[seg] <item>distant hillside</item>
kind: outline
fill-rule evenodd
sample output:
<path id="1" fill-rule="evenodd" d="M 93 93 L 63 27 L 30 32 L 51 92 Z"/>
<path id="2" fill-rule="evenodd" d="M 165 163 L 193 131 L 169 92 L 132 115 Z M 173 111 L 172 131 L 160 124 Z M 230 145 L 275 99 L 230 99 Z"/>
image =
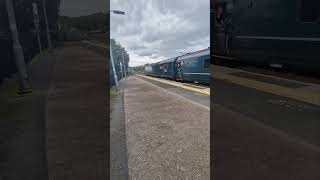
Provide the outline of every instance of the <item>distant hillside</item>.
<path id="1" fill-rule="evenodd" d="M 134 67 L 129 67 L 130 69 L 136 72 L 144 72 L 144 66 L 138 66 Z"/>
<path id="2" fill-rule="evenodd" d="M 107 25 L 109 20 L 106 13 L 96 13 L 94 14 L 88 15 L 86 16 L 74 17 L 60 16 L 60 22 L 62 26 L 62 29 L 68 29 L 75 28 L 83 32 L 97 31 L 106 32 L 109 28 Z"/>

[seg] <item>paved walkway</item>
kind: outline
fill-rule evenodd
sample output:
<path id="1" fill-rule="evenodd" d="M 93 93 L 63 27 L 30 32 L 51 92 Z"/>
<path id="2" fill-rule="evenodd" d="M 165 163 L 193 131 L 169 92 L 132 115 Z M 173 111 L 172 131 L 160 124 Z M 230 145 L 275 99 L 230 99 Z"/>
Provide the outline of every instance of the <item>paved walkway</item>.
<path id="1" fill-rule="evenodd" d="M 119 83 L 121 90 L 114 94 L 110 95 L 110 180 L 128 180 L 128 172 L 127 151 L 126 138 L 125 127 L 125 123 L 124 100 L 124 89 L 125 81 L 121 80 Z"/>
<path id="2" fill-rule="evenodd" d="M 210 120 L 209 109 L 183 97 L 170 92 L 135 76 L 130 76 L 127 81 L 124 100 L 125 104 L 126 129 L 127 137 L 128 157 L 129 179 L 143 180 L 158 179 L 168 180 L 173 179 L 209 179 L 209 163 L 210 155 L 209 132 Z"/>
<path id="3" fill-rule="evenodd" d="M 214 117 L 212 123 L 212 150 L 215 156 L 213 169 L 214 178 L 218 179 L 239 180 L 257 179 L 262 180 L 316 180 L 320 179 L 320 148 L 310 144 L 302 142 L 287 134 L 279 130 L 266 125 L 241 113 L 232 111 L 220 105 L 212 103 L 211 110 Z"/>
<path id="4" fill-rule="evenodd" d="M 33 93 L 23 96 L 17 95 L 18 84 L 15 78 L 10 80 L 7 85 L 2 84 L 0 99 L 0 120 L 0 179 L 16 180 L 25 179 L 31 180 L 36 179 L 47 179 L 48 176 L 47 171 L 46 150 L 45 143 L 45 113 L 46 99 L 48 87 L 48 83 L 50 79 L 53 65 L 55 61 L 55 51 L 50 54 L 46 53 L 42 56 L 36 57 L 33 62 L 29 65 L 30 79 L 32 83 Z"/>
<path id="5" fill-rule="evenodd" d="M 255 179 L 264 180 L 281 180 L 285 179 L 296 180 L 316 180 L 320 179 L 320 140 L 319 126 L 320 108 L 312 99 L 308 94 L 310 86 L 316 89 L 318 85 L 271 76 L 248 72 L 235 69 L 213 66 L 211 83 L 215 93 L 211 97 L 211 104 L 210 109 L 213 116 L 212 127 L 212 150 L 214 154 L 214 166 L 213 170 L 214 178 L 218 179 L 239 180 Z M 295 91 L 298 96 L 293 96 Z"/>
<path id="6" fill-rule="evenodd" d="M 106 74 L 107 62 L 105 56 L 103 56 L 80 46 L 72 46 L 63 48 L 57 52 L 56 65 L 55 63 L 51 85 L 49 89 L 47 107 L 47 120 L 46 124 L 47 138 L 47 147 L 48 169 L 49 179 L 55 180 L 90 179 L 107 179 L 107 143 L 108 137 L 107 130 L 108 126 L 107 117 L 108 106 L 107 101 L 107 93 Z"/>
<path id="7" fill-rule="evenodd" d="M 107 62 L 102 50 L 92 51 L 78 43 L 69 43 L 63 47 L 56 49 L 51 53 L 45 52 L 33 60 L 29 67 L 33 93 L 22 97 L 16 94 L 18 86 L 13 78 L 7 85 L 2 85 L 0 89 L 0 160 L 0 179 L 17 180 L 24 179 L 28 180 L 65 179 L 105 179 L 109 177 L 108 171 L 107 154 L 108 131 L 107 113 L 109 106 L 106 79 Z"/>

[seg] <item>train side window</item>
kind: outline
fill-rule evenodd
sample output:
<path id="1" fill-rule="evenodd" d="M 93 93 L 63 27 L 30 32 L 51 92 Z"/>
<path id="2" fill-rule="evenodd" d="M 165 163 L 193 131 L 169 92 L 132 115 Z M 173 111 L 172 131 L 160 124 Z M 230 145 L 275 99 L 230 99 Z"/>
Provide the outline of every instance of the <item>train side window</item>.
<path id="1" fill-rule="evenodd" d="M 209 68 L 210 64 L 210 60 L 209 59 L 205 59 L 204 62 L 204 68 Z"/>
<path id="2" fill-rule="evenodd" d="M 306 22 L 313 22 L 317 20 L 320 16 L 320 2 L 319 4 L 318 0 L 301 0 L 301 13 L 300 15 L 301 21 Z"/>
<path id="3" fill-rule="evenodd" d="M 226 4 L 226 12 L 230 14 L 232 14 L 232 12 L 234 7 L 234 3 L 232 2 L 230 2 Z"/>
<path id="4" fill-rule="evenodd" d="M 225 15 L 224 11 L 225 7 L 224 9 L 224 4 L 217 4 L 215 8 L 215 18 L 216 20 L 219 24 L 223 24 L 224 17 Z"/>

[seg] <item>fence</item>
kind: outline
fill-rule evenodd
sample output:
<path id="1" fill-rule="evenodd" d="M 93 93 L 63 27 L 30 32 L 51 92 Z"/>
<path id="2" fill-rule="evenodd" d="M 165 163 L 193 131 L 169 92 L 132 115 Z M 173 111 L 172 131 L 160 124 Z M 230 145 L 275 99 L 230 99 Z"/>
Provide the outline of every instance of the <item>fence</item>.
<path id="1" fill-rule="evenodd" d="M 114 70 L 110 69 L 110 87 L 111 87 L 115 86 L 115 82 L 114 78 L 113 71 Z M 118 72 L 117 70 L 117 77 L 119 82 L 122 78 L 122 75 L 120 71 Z"/>
<path id="2" fill-rule="evenodd" d="M 27 8 L 32 8 L 32 1 L 24 2 L 23 7 L 21 7 L 14 3 L 14 6 L 17 24 L 19 34 L 19 40 L 23 49 L 24 57 L 26 63 L 30 62 L 35 55 L 39 53 L 39 48 L 36 31 L 34 33 L 34 27 L 33 23 L 32 12 L 25 12 L 24 8 L 29 7 Z M 9 77 L 16 72 L 16 68 L 15 64 L 12 44 L 11 33 L 9 27 L 8 19 L 5 1 L 0 1 L 0 50 L 1 48 L 0 55 L 0 85 L 4 78 L 8 78 Z M 40 24 L 40 36 L 42 48 L 47 48 L 47 40 L 44 22 L 42 17 L 41 19 Z M 51 37 L 55 46 L 56 43 L 57 33 L 53 31 L 51 33 Z"/>

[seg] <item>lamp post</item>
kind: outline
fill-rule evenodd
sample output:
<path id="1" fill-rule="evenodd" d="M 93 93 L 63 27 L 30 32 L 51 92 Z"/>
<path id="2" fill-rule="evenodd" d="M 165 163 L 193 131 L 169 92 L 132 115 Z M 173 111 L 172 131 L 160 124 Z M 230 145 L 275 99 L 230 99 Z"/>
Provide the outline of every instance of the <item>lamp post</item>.
<path id="1" fill-rule="evenodd" d="M 28 93 L 32 92 L 31 87 L 29 83 L 29 77 L 27 73 L 26 64 L 24 58 L 23 50 L 20 43 L 19 38 L 16 22 L 15 14 L 13 6 L 12 0 L 6 0 L 6 7 L 8 15 L 8 20 L 11 32 L 13 47 L 13 51 L 15 59 L 15 62 L 17 69 L 20 81 L 20 88 L 19 93 L 22 94 Z"/>
<path id="2" fill-rule="evenodd" d="M 111 59 L 110 57 L 113 71 L 114 79 L 115 80 L 116 88 L 118 91 L 119 85 L 117 75 L 115 69 L 114 61 L 113 56 L 112 47 L 110 42 L 110 53 Z M 110 10 L 110 12 L 113 12 L 115 14 L 124 15 L 125 13 L 125 12 L 117 10 Z"/>
<path id="3" fill-rule="evenodd" d="M 33 9 L 33 17 L 35 29 L 34 29 L 37 34 L 37 37 L 39 49 L 39 53 L 42 54 L 42 46 L 40 37 L 40 33 L 39 18 L 37 3 L 33 2 L 35 3 L 32 3 Z"/>
<path id="4" fill-rule="evenodd" d="M 116 14 L 123 15 L 125 15 L 125 12 L 117 10 L 110 10 L 110 12 L 112 12 Z"/>
<path id="5" fill-rule="evenodd" d="M 47 15 L 46 4 L 46 0 L 42 0 L 43 2 L 43 9 L 45 24 L 46 28 L 46 32 L 48 43 L 48 49 L 51 50 L 52 48 L 52 43 L 50 33 L 48 20 Z"/>

